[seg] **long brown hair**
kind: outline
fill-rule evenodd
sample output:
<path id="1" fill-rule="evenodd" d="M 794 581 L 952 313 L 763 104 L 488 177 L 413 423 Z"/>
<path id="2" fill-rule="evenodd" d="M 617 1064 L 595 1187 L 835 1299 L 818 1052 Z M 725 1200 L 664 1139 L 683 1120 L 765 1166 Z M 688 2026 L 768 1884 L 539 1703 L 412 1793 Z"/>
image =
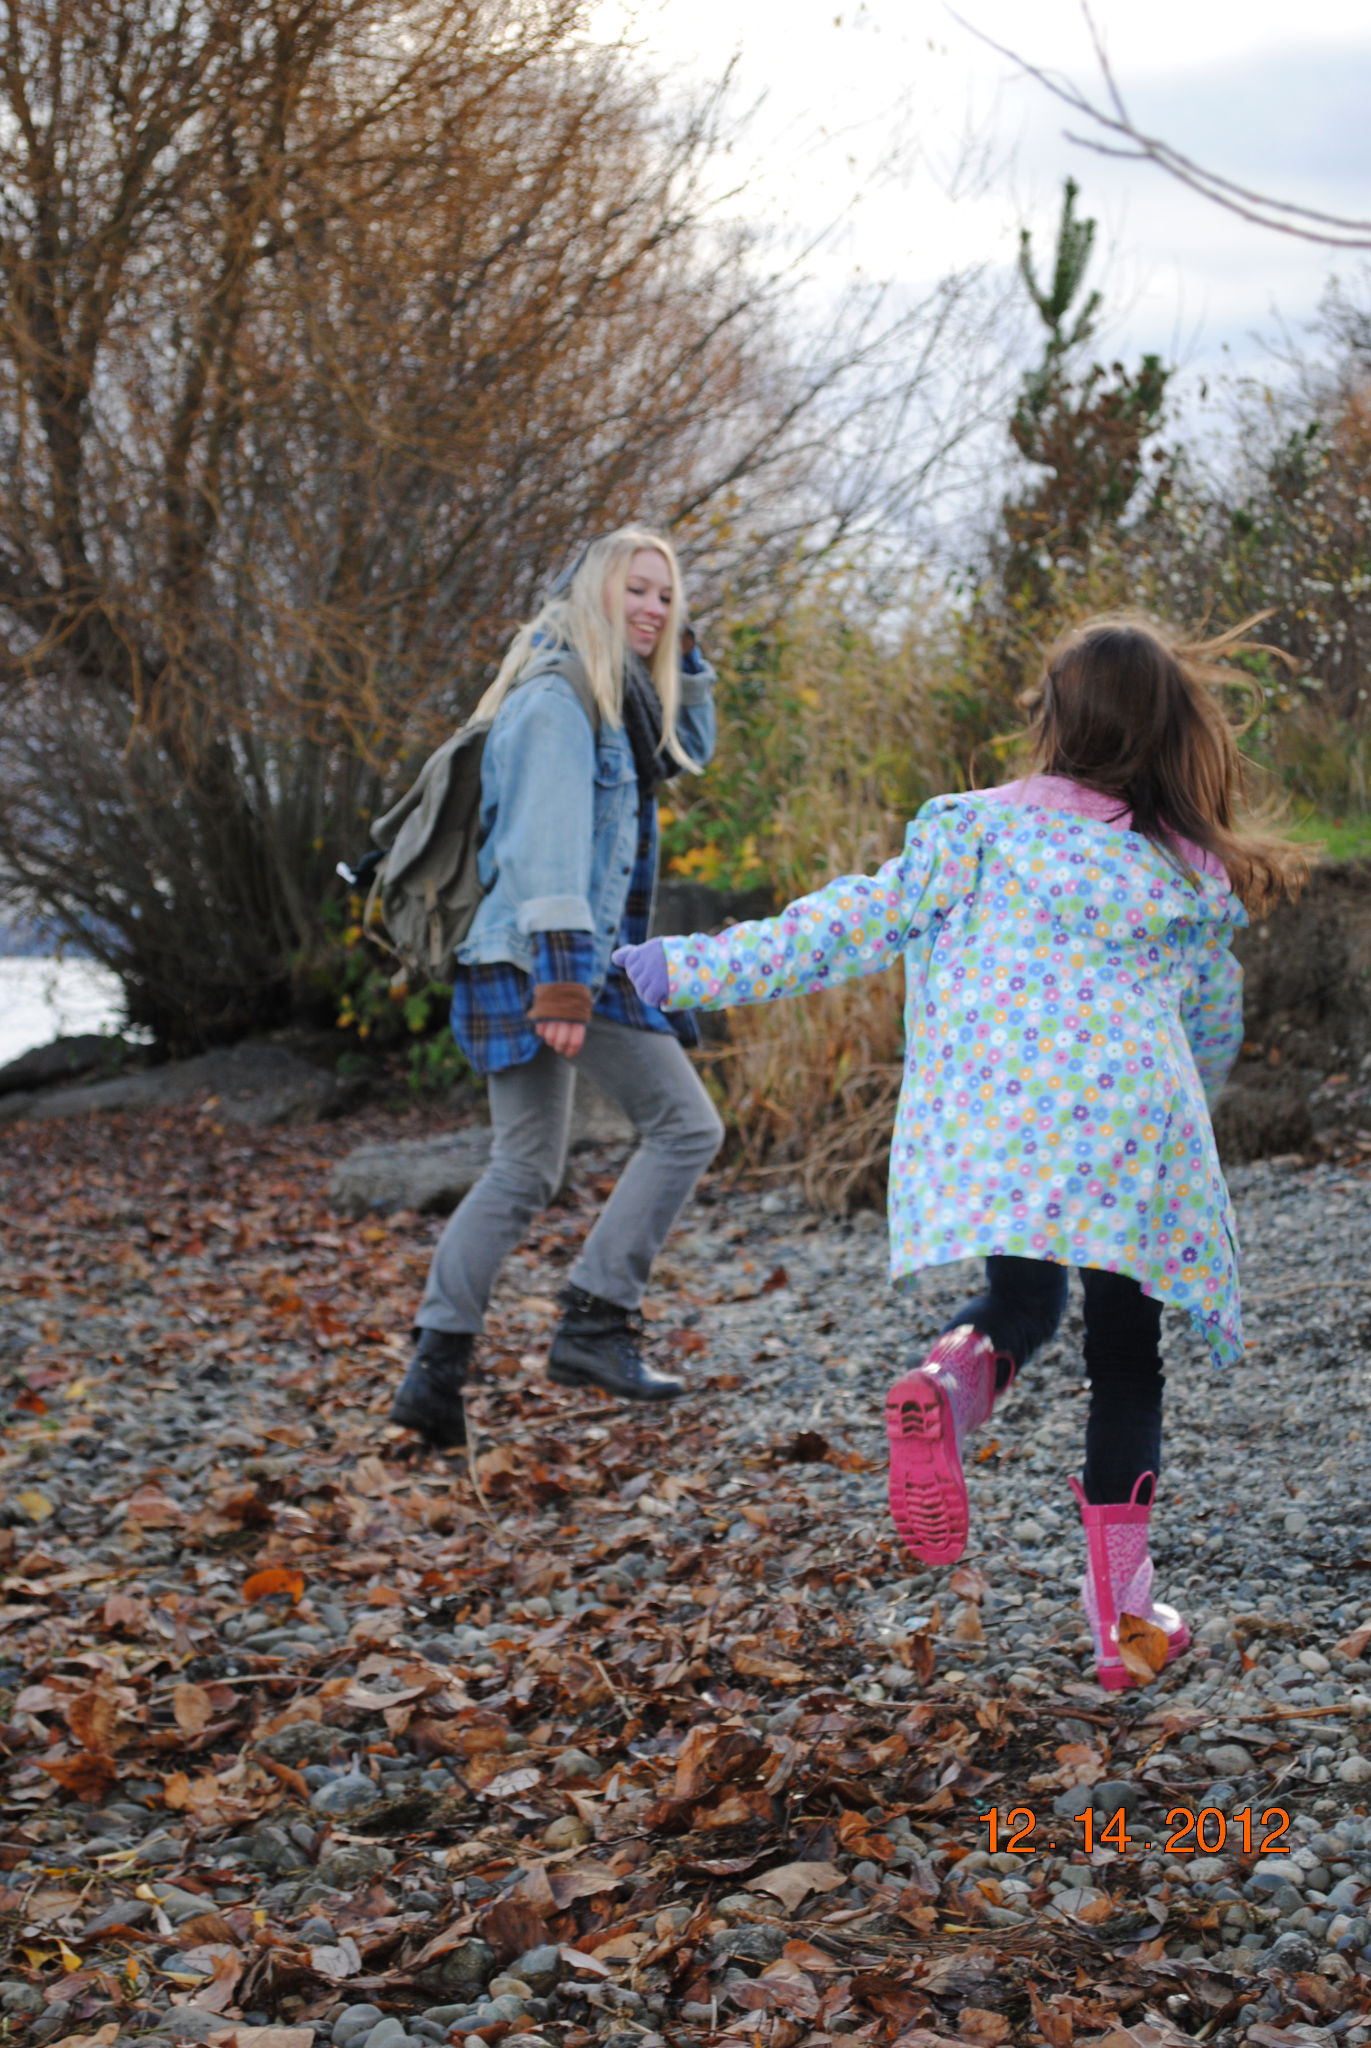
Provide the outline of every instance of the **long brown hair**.
<path id="1" fill-rule="evenodd" d="M 1240 822 L 1247 809 L 1248 768 L 1217 693 L 1250 680 L 1227 659 L 1260 646 L 1248 636 L 1263 614 L 1208 640 L 1185 640 L 1135 616 L 1107 617 L 1089 621 L 1064 637 L 1050 652 L 1041 681 L 1022 700 L 1032 716 L 1027 736 L 1036 771 L 1066 777 L 1117 801 L 1132 813 L 1132 829 L 1147 837 L 1183 872 L 1190 868 L 1178 841 L 1184 840 L 1219 859 L 1244 906 L 1260 913 L 1282 897 L 1296 896 L 1310 871 L 1310 852 L 1252 821 Z"/>

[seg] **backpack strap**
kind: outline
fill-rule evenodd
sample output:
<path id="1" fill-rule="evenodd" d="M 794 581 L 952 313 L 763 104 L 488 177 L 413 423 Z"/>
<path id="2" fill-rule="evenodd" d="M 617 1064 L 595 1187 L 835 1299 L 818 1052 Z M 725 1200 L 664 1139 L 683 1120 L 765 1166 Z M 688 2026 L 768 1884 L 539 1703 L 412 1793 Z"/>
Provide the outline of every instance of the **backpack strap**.
<path id="1" fill-rule="evenodd" d="M 538 660 L 513 684 L 509 693 L 542 676 L 555 675 L 566 681 L 573 689 L 598 741 L 601 722 L 601 713 L 580 658 L 569 649 L 558 648 L 542 660 Z"/>

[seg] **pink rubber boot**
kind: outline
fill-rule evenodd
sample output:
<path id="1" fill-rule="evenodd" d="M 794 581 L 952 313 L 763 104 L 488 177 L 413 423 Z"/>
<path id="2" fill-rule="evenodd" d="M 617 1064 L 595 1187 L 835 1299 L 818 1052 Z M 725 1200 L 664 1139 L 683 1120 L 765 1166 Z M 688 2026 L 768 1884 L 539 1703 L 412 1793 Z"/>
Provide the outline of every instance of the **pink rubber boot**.
<path id="1" fill-rule="evenodd" d="M 1168 1636 L 1167 1664 L 1189 1647 L 1190 1631 L 1177 1610 L 1151 1598 L 1153 1567 L 1148 1548 L 1148 1527 L 1152 1501 L 1138 1502 L 1138 1490 L 1149 1480 L 1155 1498 L 1155 1474 L 1145 1473 L 1136 1481 L 1129 1503 L 1088 1504 L 1081 1483 L 1073 1476 L 1070 1483 L 1079 1505 L 1087 1543 L 1087 1572 L 1080 1585 L 1081 1598 L 1094 1641 L 1099 1686 L 1106 1689 L 1122 1689 L 1138 1683 L 1119 1656 L 1119 1617 L 1126 1614 L 1148 1622 Z"/>
<path id="2" fill-rule="evenodd" d="M 889 1497 L 892 1515 L 903 1543 L 912 1554 L 928 1565 L 952 1564 L 964 1553 L 970 1516 L 960 1448 L 968 1434 L 988 1419 L 995 1399 L 998 1368 L 1008 1362 L 1013 1378 L 1014 1363 L 996 1351 L 990 1339 L 966 1324 L 941 1335 L 920 1367 L 899 1379 L 887 1394 L 886 1417 L 890 1452 Z"/>

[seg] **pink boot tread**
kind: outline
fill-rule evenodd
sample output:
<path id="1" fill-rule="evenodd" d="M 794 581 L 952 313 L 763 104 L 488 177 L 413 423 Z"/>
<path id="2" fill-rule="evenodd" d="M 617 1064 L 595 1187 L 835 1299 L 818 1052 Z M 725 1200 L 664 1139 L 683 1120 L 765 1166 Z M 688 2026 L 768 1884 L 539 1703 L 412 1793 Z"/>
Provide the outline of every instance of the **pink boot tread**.
<path id="1" fill-rule="evenodd" d="M 1148 1622 L 1168 1636 L 1167 1665 L 1190 1646 L 1189 1629 L 1176 1609 L 1152 1598 L 1153 1567 L 1147 1540 L 1152 1501 L 1138 1502 L 1137 1495 L 1146 1480 L 1152 1482 L 1155 1499 L 1155 1474 L 1141 1474 L 1127 1503 L 1089 1504 L 1078 1479 L 1069 1481 L 1079 1506 L 1087 1542 L 1087 1571 L 1080 1585 L 1081 1598 L 1094 1642 L 1099 1686 L 1113 1691 L 1137 1684 L 1119 1655 L 1119 1617 L 1126 1614 Z"/>
<path id="2" fill-rule="evenodd" d="M 941 1335 L 920 1367 L 899 1379 L 887 1394 L 886 1415 L 890 1451 L 889 1496 L 892 1515 L 903 1544 L 915 1556 L 928 1565 L 952 1564 L 964 1553 L 970 1515 L 960 1448 L 968 1435 L 988 1419 L 994 1403 L 999 1366 L 1013 1363 L 996 1351 L 990 1339 L 966 1324 Z"/>

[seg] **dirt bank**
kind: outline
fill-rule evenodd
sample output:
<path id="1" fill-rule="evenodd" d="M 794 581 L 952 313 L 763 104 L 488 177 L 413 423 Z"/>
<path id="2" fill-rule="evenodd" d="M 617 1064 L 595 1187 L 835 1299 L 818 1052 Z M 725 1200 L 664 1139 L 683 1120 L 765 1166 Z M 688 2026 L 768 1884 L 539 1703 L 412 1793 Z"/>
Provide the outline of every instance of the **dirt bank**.
<path id="1" fill-rule="evenodd" d="M 1300 902 L 1252 925 L 1235 946 L 1245 971 L 1245 1041 L 1243 1055 L 1214 1116 L 1221 1149 L 1227 1161 L 1240 1161 L 1288 1153 L 1371 1147 L 1371 862 L 1329 864 L 1318 871 Z"/>

